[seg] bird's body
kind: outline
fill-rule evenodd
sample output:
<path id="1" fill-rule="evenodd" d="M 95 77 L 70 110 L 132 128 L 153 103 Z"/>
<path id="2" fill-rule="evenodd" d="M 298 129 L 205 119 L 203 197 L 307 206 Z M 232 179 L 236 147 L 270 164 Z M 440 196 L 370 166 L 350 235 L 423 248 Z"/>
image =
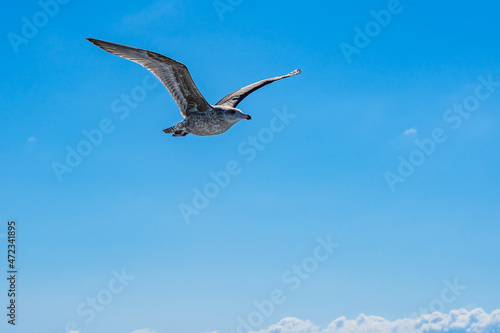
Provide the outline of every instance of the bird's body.
<path id="1" fill-rule="evenodd" d="M 166 133 L 173 133 L 173 136 L 185 136 L 190 133 L 201 136 L 215 135 L 223 133 L 239 121 L 243 119 L 251 119 L 250 115 L 244 113 L 236 107 L 246 96 L 264 86 L 278 80 L 298 74 L 302 71 L 296 70 L 289 74 L 260 81 L 229 94 L 215 105 L 211 105 L 206 101 L 197 88 L 186 66 L 172 59 L 151 51 L 131 47 L 89 38 L 89 41 L 108 52 L 138 63 L 150 70 L 153 74 L 159 78 L 169 91 L 181 110 L 181 115 L 186 119 L 162 131 Z"/>
<path id="2" fill-rule="evenodd" d="M 190 133 L 200 136 L 217 135 L 225 132 L 237 122 L 242 119 L 251 119 L 249 115 L 244 115 L 244 117 L 238 117 L 234 118 L 226 113 L 234 111 L 237 114 L 238 109 L 222 106 L 215 106 L 211 109 L 204 112 L 196 112 L 192 113 L 182 121 L 167 129 L 163 130 L 166 133 L 174 133 L 174 136 L 184 136 Z"/>

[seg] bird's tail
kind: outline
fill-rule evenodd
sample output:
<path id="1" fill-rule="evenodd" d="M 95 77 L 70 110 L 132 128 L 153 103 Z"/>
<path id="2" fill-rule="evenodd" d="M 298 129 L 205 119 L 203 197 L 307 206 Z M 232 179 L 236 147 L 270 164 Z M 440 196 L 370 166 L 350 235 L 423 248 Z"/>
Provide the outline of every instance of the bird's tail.
<path id="1" fill-rule="evenodd" d="M 164 129 L 163 132 L 167 134 L 174 133 L 176 130 L 175 126 L 176 128 L 175 124 L 174 126 Z"/>

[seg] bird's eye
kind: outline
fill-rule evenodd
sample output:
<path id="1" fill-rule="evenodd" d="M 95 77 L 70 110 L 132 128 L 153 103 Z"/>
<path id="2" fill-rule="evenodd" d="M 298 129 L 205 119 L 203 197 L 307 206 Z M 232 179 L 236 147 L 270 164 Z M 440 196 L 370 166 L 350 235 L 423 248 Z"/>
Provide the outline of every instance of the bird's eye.
<path id="1" fill-rule="evenodd" d="M 237 112 L 235 110 L 233 110 L 229 111 L 229 113 L 233 115 Z"/>

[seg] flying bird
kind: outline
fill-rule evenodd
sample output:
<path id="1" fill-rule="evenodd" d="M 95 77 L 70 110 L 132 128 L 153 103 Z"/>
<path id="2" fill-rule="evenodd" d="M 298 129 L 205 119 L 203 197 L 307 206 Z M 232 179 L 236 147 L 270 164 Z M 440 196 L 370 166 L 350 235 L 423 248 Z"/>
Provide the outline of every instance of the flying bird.
<path id="1" fill-rule="evenodd" d="M 173 136 L 185 136 L 191 133 L 200 136 L 217 135 L 225 132 L 236 123 L 243 119 L 251 120 L 251 116 L 236 108 L 243 99 L 253 92 L 275 81 L 299 74 L 302 70 L 298 69 L 288 74 L 266 79 L 244 87 L 229 94 L 214 105 L 208 103 L 198 89 L 185 65 L 177 61 L 155 52 L 91 38 L 86 38 L 92 43 L 110 53 L 135 62 L 150 70 L 166 87 L 176 102 L 184 119 L 173 126 L 162 131 L 168 134 L 173 133 Z"/>

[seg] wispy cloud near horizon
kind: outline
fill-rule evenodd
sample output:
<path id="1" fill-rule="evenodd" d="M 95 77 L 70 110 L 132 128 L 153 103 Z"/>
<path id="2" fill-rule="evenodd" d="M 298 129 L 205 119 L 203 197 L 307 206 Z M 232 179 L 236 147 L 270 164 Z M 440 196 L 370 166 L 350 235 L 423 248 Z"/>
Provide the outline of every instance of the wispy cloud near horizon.
<path id="1" fill-rule="evenodd" d="M 132 332 L 130 333 L 156 333 L 156 331 L 149 329 L 137 329 L 139 330 L 135 330 Z"/>
<path id="2" fill-rule="evenodd" d="M 361 314 L 355 319 L 348 319 L 344 317 L 337 318 L 325 328 L 320 328 L 310 321 L 291 317 L 284 318 L 276 324 L 270 326 L 266 329 L 255 332 L 253 333 L 439 333 L 443 332 L 452 333 L 500 333 L 500 309 L 495 310 L 489 314 L 479 307 L 473 310 L 460 309 L 452 311 L 446 314 L 438 312 L 429 314 L 425 314 L 415 318 L 405 318 L 392 321 L 378 316 L 369 316 Z"/>

